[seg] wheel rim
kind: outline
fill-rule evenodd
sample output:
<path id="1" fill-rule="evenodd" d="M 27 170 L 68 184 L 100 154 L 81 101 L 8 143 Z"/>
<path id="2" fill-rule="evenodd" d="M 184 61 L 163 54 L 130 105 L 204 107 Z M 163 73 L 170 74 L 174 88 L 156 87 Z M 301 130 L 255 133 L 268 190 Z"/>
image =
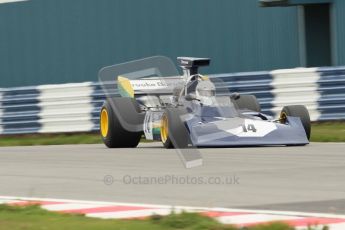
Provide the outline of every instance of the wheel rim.
<path id="1" fill-rule="evenodd" d="M 168 119 L 166 115 L 163 115 L 162 119 L 161 130 L 161 139 L 164 144 L 167 141 L 168 137 Z"/>
<path id="2" fill-rule="evenodd" d="M 106 109 L 102 109 L 101 114 L 101 123 L 100 121 L 101 125 L 100 124 L 101 131 L 101 135 L 104 137 L 106 137 L 108 133 L 108 129 L 109 121 L 108 113 Z"/>
<path id="3" fill-rule="evenodd" d="M 280 117 L 279 119 L 281 123 L 285 124 L 287 120 L 287 116 L 286 112 L 281 112 Z"/>

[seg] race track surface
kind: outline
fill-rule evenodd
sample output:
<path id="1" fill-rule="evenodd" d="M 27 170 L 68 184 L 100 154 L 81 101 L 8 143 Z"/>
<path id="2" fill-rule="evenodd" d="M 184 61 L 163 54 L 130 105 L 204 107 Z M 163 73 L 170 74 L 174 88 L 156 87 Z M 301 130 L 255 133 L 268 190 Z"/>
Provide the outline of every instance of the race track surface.
<path id="1" fill-rule="evenodd" d="M 0 148 L 0 196 L 14 196 L 109 201 L 172 205 L 261 209 L 345 214 L 345 144 L 329 144 L 313 143 L 304 147 L 269 147 L 200 149 L 205 164 L 199 168 L 185 169 L 175 151 L 163 149 L 159 143 L 142 144 L 136 149 L 107 149 L 102 145 L 76 145 L 54 146 L 20 147 L 10 147 Z"/>

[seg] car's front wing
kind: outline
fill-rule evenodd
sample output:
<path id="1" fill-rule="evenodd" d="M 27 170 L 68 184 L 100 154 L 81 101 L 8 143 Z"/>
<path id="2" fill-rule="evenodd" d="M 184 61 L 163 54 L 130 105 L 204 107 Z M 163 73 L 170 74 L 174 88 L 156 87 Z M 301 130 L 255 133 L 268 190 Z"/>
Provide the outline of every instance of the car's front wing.
<path id="1" fill-rule="evenodd" d="M 300 118 L 294 117 L 287 117 L 288 124 L 282 124 L 275 122 L 243 118 L 237 118 L 220 118 L 217 120 L 210 122 L 204 122 L 193 119 L 186 121 L 190 134 L 191 139 L 193 146 L 248 146 L 271 145 L 304 145 L 309 143 L 309 142 L 302 124 Z"/>

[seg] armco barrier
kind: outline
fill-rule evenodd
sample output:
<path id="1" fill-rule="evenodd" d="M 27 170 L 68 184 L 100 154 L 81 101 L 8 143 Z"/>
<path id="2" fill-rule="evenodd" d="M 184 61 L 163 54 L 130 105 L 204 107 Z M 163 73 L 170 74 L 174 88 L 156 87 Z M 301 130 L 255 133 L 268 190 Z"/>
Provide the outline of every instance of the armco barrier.
<path id="1" fill-rule="evenodd" d="M 86 82 L 80 83 L 53 85 L 45 85 L 33 87 L 25 87 L 0 89 L 0 134 L 45 133 L 74 132 L 86 132 L 98 130 L 98 117 L 99 111 L 105 97 L 99 83 Z M 264 112 L 277 116 L 283 105 L 303 104 L 308 107 L 313 121 L 337 120 L 345 119 L 345 67 L 334 67 L 330 68 L 302 68 L 272 71 L 268 72 L 256 72 L 210 75 L 211 78 L 216 77 L 224 82 L 221 87 L 227 88 L 231 91 L 246 94 L 255 94 L 259 100 Z"/>

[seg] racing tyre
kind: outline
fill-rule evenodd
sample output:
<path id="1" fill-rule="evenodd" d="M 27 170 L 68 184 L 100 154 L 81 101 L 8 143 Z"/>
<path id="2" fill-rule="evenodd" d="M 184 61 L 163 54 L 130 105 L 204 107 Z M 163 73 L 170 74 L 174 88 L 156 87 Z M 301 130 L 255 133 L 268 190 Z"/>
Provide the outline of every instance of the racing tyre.
<path id="1" fill-rule="evenodd" d="M 284 118 L 285 120 L 287 116 L 295 117 L 299 117 L 300 118 L 304 128 L 305 132 L 309 141 L 310 137 L 311 131 L 311 125 L 309 113 L 306 107 L 302 105 L 294 105 L 290 106 L 284 106 L 281 112 L 280 118 L 284 123 Z"/>
<path id="2" fill-rule="evenodd" d="M 123 128 L 116 114 L 113 110 L 110 103 L 108 98 L 104 103 L 101 110 L 100 115 L 100 133 L 103 141 L 105 145 L 109 148 L 132 148 L 136 147 L 139 143 L 142 135 L 142 131 L 135 132 L 131 132 Z M 139 106 L 135 100 L 131 98 L 112 98 L 115 106 L 120 105 L 121 111 L 121 117 L 130 117 L 130 120 L 137 119 L 140 109 Z"/>
<path id="3" fill-rule="evenodd" d="M 257 99 L 254 95 L 241 95 L 238 99 L 234 100 L 234 104 L 237 105 L 238 109 L 246 109 L 257 112 L 261 112 L 261 107 Z"/>
<path id="4" fill-rule="evenodd" d="M 166 109 L 162 117 L 161 130 L 161 140 L 165 148 L 169 149 L 170 148 L 187 148 L 189 143 L 191 143 L 189 133 L 184 123 L 181 119 L 181 116 L 186 114 L 186 112 L 181 109 L 173 108 L 169 108 L 167 109 Z"/>

